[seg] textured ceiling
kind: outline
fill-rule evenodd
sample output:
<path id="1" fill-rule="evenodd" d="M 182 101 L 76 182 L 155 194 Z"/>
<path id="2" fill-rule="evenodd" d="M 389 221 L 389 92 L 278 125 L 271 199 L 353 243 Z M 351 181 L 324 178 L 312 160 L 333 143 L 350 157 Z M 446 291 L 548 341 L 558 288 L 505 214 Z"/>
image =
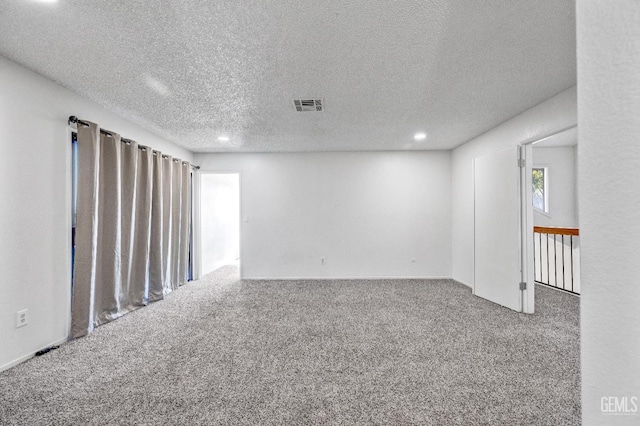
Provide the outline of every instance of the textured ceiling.
<path id="1" fill-rule="evenodd" d="M 52 5 L 29 0 L 1 0 L 0 5 L 0 54 L 9 58 L 195 152 L 345 151 L 364 150 L 446 149 L 457 146 L 576 83 L 575 0 L 403 0 L 249 0 L 239 1 L 139 0 L 60 0 Z M 315 96 L 325 100 L 325 113 L 295 112 L 291 100 Z M 419 131 L 427 133 L 426 141 L 416 142 L 412 136 Z M 217 141 L 220 135 L 229 136 L 229 141 Z"/>

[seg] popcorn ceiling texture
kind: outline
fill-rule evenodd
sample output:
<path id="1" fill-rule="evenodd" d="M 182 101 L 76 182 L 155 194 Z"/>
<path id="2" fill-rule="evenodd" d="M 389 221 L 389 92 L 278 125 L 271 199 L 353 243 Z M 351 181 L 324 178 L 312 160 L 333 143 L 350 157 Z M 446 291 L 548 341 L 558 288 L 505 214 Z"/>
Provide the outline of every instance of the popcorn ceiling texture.
<path id="1" fill-rule="evenodd" d="M 0 3 L 0 53 L 184 147 L 196 152 L 244 152 L 450 149 L 576 84 L 574 0 L 507 1 L 383 0 L 318 1 L 279 0 L 219 1 L 152 0 L 108 1 L 61 0 L 56 4 L 9 0 Z M 324 97 L 327 111 L 320 113 L 296 113 L 290 101 L 295 97 Z M 415 142 L 411 136 L 421 130 L 428 134 L 427 141 Z M 221 133 L 230 137 L 228 143 L 216 140 Z"/>

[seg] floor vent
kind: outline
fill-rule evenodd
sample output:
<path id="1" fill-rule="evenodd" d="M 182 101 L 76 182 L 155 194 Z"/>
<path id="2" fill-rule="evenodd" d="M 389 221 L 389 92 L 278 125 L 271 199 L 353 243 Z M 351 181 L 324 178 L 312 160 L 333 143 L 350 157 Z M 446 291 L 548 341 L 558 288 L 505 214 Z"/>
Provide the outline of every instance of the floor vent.
<path id="1" fill-rule="evenodd" d="M 293 102 L 296 111 L 301 112 L 323 112 L 324 108 L 324 103 L 322 99 L 294 99 Z"/>

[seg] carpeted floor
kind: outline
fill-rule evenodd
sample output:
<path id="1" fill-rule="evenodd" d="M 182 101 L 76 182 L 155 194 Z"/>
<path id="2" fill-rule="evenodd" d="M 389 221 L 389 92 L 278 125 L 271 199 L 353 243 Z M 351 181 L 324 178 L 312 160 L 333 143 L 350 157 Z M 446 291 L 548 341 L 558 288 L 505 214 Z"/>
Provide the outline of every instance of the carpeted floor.
<path id="1" fill-rule="evenodd" d="M 537 313 L 533 316 L 518 314 L 473 296 L 467 286 L 444 280 L 240 281 L 235 278 L 236 269 L 227 267 L 184 287 L 158 302 L 97 329 L 95 333 L 0 374 L 0 425 L 134 424 L 138 425 L 297 424 L 580 425 L 579 298 L 537 286 Z"/>

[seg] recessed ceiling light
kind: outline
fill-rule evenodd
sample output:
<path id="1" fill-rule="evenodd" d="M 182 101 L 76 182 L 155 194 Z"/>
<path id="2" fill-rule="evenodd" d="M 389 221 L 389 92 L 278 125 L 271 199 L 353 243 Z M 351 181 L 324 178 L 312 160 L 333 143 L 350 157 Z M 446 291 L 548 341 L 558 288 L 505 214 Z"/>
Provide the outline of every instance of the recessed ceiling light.
<path id="1" fill-rule="evenodd" d="M 420 141 L 425 140 L 427 136 L 426 133 L 421 132 L 414 134 L 414 139 L 418 141 Z"/>
<path id="2" fill-rule="evenodd" d="M 59 0 L 33 0 L 33 1 L 41 3 L 58 3 Z"/>
<path id="3" fill-rule="evenodd" d="M 229 141 L 229 137 L 225 136 L 220 136 L 216 139 L 218 139 L 218 141 L 225 142 Z"/>

